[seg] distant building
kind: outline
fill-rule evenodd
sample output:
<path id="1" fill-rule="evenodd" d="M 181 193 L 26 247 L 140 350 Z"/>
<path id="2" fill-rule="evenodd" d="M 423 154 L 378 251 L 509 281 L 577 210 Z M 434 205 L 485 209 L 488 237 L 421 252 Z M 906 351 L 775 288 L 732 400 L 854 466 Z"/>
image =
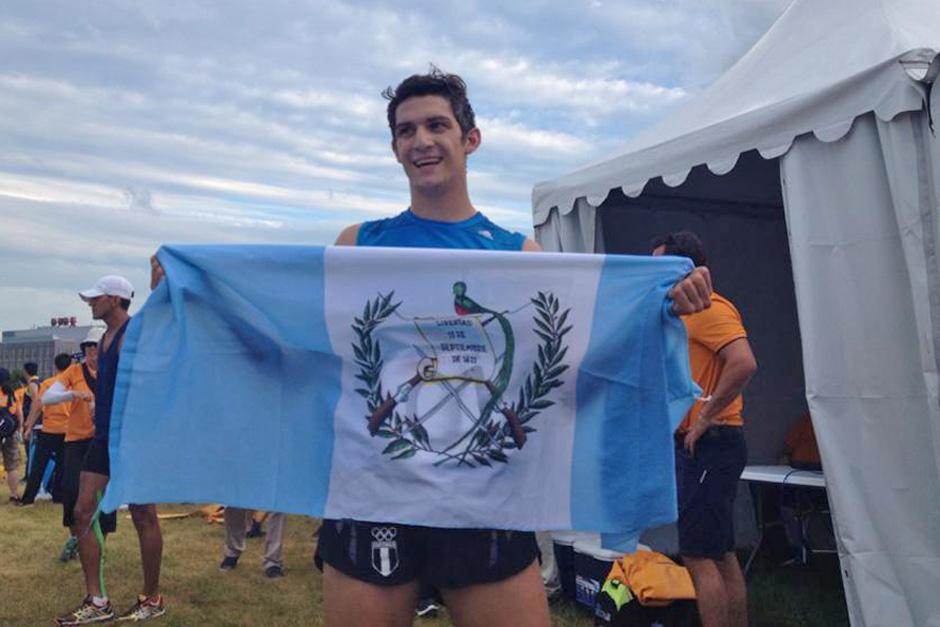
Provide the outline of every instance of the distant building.
<path id="1" fill-rule="evenodd" d="M 39 375 L 44 378 L 52 375 L 54 370 L 53 361 L 55 355 L 61 353 L 75 353 L 79 351 L 79 344 L 87 335 L 92 326 L 88 325 L 77 326 L 75 318 L 53 318 L 51 326 L 43 326 L 31 329 L 3 331 L 0 340 L 0 366 L 9 370 L 21 369 L 25 362 L 37 362 L 39 369 Z"/>

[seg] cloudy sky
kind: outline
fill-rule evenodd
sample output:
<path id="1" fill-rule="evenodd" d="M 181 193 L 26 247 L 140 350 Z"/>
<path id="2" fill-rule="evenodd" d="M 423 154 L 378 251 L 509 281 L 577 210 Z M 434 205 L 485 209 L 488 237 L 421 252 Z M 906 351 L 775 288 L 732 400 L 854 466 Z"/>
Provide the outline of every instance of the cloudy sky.
<path id="1" fill-rule="evenodd" d="M 28 328 L 58 315 L 77 315 L 83 323 L 91 317 L 74 293 L 105 273 L 125 274 L 143 297 L 148 294 L 148 256 L 162 243 L 200 242 L 331 243 L 343 225 L 400 212 L 407 205 L 407 183 L 390 151 L 381 89 L 433 64 L 466 78 L 484 140 L 470 161 L 470 186 L 473 203 L 503 225 L 531 234 L 530 193 L 533 185 L 601 157 L 693 96 L 744 53 L 784 9 L 789 0 L 475 0 L 396 3 L 367 0 L 248 1 L 74 2 L 37 1 L 0 3 L 0 329 Z"/>

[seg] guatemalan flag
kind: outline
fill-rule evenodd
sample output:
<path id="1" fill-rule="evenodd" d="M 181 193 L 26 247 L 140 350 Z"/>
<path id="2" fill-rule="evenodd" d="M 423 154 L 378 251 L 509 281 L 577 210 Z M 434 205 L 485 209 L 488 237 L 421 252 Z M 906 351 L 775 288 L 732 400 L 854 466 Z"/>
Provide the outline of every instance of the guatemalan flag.
<path id="1" fill-rule="evenodd" d="M 697 392 L 690 376 L 684 324 L 668 312 L 667 291 L 692 268 L 685 258 L 385 248 L 259 246 L 173 246 L 158 251 L 167 276 L 130 323 L 121 353 L 110 434 L 112 477 L 102 507 L 107 512 L 126 502 L 213 502 L 272 511 L 440 527 L 591 531 L 605 533 L 606 545 L 628 547 L 642 530 L 676 520 L 672 434 Z"/>

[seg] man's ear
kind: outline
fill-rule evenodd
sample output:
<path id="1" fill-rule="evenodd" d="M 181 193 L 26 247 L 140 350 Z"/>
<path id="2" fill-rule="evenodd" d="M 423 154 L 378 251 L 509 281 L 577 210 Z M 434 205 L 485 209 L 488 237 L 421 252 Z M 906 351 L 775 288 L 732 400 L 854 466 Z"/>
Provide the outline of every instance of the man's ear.
<path id="1" fill-rule="evenodd" d="M 391 149 L 396 158 L 396 160 L 400 163 L 402 163 L 401 159 L 397 150 L 395 139 L 393 138 L 391 141 Z"/>
<path id="2" fill-rule="evenodd" d="M 466 133 L 464 140 L 465 150 L 465 155 L 468 155 L 472 153 L 480 146 L 482 139 L 481 131 L 475 127 Z"/>

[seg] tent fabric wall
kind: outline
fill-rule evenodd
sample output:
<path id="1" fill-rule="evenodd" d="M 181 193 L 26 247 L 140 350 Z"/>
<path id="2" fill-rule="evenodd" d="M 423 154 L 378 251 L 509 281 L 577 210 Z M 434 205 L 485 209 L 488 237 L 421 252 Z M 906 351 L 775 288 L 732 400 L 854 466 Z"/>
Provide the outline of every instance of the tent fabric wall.
<path id="1" fill-rule="evenodd" d="M 938 462 L 937 351 L 937 263 L 935 245 L 938 208 L 931 149 L 937 154 L 923 113 L 918 111 L 884 122 L 871 115 L 857 119 L 851 133 L 839 142 L 823 143 L 810 136 L 800 137 L 780 163 L 803 348 L 807 396 L 824 462 L 839 547 L 848 606 L 853 625 L 940 625 L 940 466 Z"/>
<path id="2" fill-rule="evenodd" d="M 554 252 L 604 253 L 603 246 L 597 233 L 596 214 L 596 209 L 582 199 L 577 202 L 573 210 L 564 214 L 556 209 L 550 212 L 546 220 L 536 227 L 537 240 L 544 250 Z"/>

